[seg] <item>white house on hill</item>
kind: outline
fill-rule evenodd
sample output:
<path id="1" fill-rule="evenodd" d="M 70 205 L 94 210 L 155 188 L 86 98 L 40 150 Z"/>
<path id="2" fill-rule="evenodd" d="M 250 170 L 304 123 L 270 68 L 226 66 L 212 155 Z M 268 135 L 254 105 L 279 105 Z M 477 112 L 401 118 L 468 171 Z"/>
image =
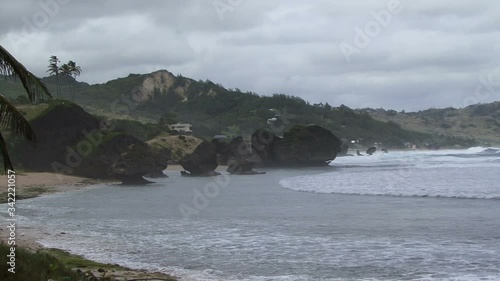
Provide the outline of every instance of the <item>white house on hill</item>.
<path id="1" fill-rule="evenodd" d="M 174 124 L 170 125 L 170 129 L 173 130 L 180 132 L 178 133 L 188 134 L 192 134 L 192 125 L 190 124 L 186 124 L 176 123 L 178 124 Z"/>

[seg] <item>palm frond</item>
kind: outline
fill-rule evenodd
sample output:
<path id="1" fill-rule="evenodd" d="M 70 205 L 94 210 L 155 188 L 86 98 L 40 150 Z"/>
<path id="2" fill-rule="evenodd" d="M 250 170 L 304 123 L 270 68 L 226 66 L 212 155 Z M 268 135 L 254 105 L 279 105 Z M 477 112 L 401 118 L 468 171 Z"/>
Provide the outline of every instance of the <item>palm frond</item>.
<path id="1" fill-rule="evenodd" d="M 8 151 L 6 142 L 5 141 L 0 132 L 0 152 L 3 159 L 4 173 L 7 173 L 7 169 L 14 170 Z"/>
<path id="2" fill-rule="evenodd" d="M 29 140 L 34 140 L 35 136 L 34 132 L 29 123 L 21 112 L 16 108 L 0 93 L 0 128 L 9 130 L 11 133 L 23 136 Z"/>
<path id="3" fill-rule="evenodd" d="M 43 99 L 44 96 L 52 97 L 47 87 L 43 83 L 40 79 L 30 72 L 19 62 L 4 48 L 0 44 L 0 74 L 7 76 L 12 76 L 20 79 L 23 85 L 26 90 L 29 97 L 32 102 L 36 101 L 38 99 Z"/>
<path id="4" fill-rule="evenodd" d="M 71 76 L 72 71 L 70 66 L 68 64 L 64 64 L 59 67 L 60 74 L 61 73 L 63 75 Z"/>

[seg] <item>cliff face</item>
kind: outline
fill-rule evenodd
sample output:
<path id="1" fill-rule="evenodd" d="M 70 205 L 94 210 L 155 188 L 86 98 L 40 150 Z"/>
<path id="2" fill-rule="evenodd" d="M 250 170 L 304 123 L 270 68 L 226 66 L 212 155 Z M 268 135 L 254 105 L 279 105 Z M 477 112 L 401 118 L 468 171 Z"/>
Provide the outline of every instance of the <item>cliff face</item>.
<path id="1" fill-rule="evenodd" d="M 170 155 L 168 151 L 155 152 L 148 144 L 134 137 L 114 131 L 106 123 L 102 123 L 97 119 L 86 112 L 81 107 L 68 102 L 56 102 L 31 122 L 36 134 L 36 142 L 32 144 L 23 143 L 16 147 L 16 151 L 23 151 L 20 159 L 23 167 L 32 171 L 65 173 L 95 178 L 121 180 L 125 182 L 141 182 L 144 175 L 159 175 L 167 166 Z"/>
<path id="2" fill-rule="evenodd" d="M 144 79 L 140 86 L 137 87 L 135 92 L 137 96 L 136 95 L 136 100 L 142 102 L 152 99 L 157 91 L 161 93 L 172 91 L 174 92 L 184 101 L 188 100 L 187 93 L 188 89 L 192 83 L 191 79 L 187 79 L 180 77 L 176 77 L 171 73 L 165 70 L 161 70 L 152 73 L 148 75 Z"/>

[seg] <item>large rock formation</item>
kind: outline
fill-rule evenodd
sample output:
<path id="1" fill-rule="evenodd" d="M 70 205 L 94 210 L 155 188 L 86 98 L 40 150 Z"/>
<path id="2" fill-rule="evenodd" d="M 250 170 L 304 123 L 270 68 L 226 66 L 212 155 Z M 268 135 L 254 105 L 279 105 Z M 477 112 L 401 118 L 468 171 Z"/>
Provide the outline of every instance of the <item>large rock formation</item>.
<path id="1" fill-rule="evenodd" d="M 185 156 L 180 160 L 179 159 L 179 164 L 192 176 L 209 176 L 218 175 L 215 171 L 218 165 L 217 158 L 217 146 L 212 142 L 204 141 L 199 145 L 197 146 L 193 153 Z"/>
<path id="2" fill-rule="evenodd" d="M 270 136 L 269 133 L 265 133 L 261 130 L 255 132 L 252 138 L 252 150 L 259 156 L 260 161 L 263 165 L 284 166 L 312 166 L 325 165 L 336 158 L 337 154 L 341 151 L 341 141 L 329 131 L 317 125 L 310 125 L 306 126 L 296 125 L 284 134 L 283 139 L 274 135 Z M 264 137 L 259 139 L 259 135 Z"/>
<path id="3" fill-rule="evenodd" d="M 188 154 L 192 153 L 195 149 L 202 141 L 202 140 L 192 136 L 186 135 L 171 135 L 165 132 L 160 134 L 146 142 L 150 146 L 160 153 L 163 153 L 160 151 L 165 150 L 171 152 L 170 159 L 175 163 L 183 157 Z"/>
<path id="4" fill-rule="evenodd" d="M 348 140 L 346 139 L 341 139 L 342 143 L 341 145 L 341 149 L 339 153 L 338 152 L 338 156 L 346 156 L 348 155 L 349 145 Z"/>
<path id="5" fill-rule="evenodd" d="M 82 175 L 87 177 L 108 178 L 117 179 L 121 181 L 125 184 L 136 184 L 149 183 L 142 176 L 159 176 L 167 166 L 168 158 L 166 154 L 159 154 L 153 151 L 147 144 L 132 136 L 114 133 L 108 137 L 90 154 L 83 159 L 82 164 L 75 168 L 76 174 Z"/>
<path id="6" fill-rule="evenodd" d="M 251 144 L 252 152 L 258 160 L 259 163 L 265 166 L 271 166 L 275 164 L 273 156 L 273 151 L 275 142 L 280 138 L 275 135 L 272 131 L 265 129 L 259 129 L 252 134 L 251 140 Z"/>
<path id="7" fill-rule="evenodd" d="M 228 166 L 227 171 L 232 174 L 241 175 L 248 175 L 263 174 L 262 172 L 258 172 L 253 170 L 253 169 L 258 162 L 252 154 L 251 148 L 246 144 L 241 136 L 235 138 L 227 145 L 227 149 L 223 150 L 229 155 L 227 155 L 228 161 Z"/>
<path id="8" fill-rule="evenodd" d="M 86 112 L 80 107 L 69 102 L 56 102 L 31 122 L 33 128 L 36 134 L 37 140 L 34 145 L 23 143 L 18 146 L 16 150 L 25 152 L 20 156 L 20 162 L 26 169 L 35 171 L 64 173 L 102 179 L 116 179 L 128 183 L 142 183 L 146 181 L 141 176 L 148 175 L 160 175 L 167 166 L 169 158 L 167 151 L 156 153 L 145 143 L 134 137 L 115 132 L 107 124 L 100 121 Z"/>
<path id="9" fill-rule="evenodd" d="M 30 123 L 36 135 L 36 142 L 27 144 L 23 143 L 16 146 L 15 150 L 21 152 L 19 159 L 23 167 L 29 170 L 45 172 L 54 172 L 51 165 L 53 161 L 64 163 L 69 150 L 72 151 L 76 149 L 75 145 L 81 140 L 85 139 L 95 131 L 100 130 L 100 122 L 81 108 L 69 102 L 55 102 Z"/>
<path id="10" fill-rule="evenodd" d="M 228 166 L 227 171 L 232 174 L 243 175 L 247 175 L 262 174 L 252 169 L 257 163 L 253 157 L 251 150 L 241 136 L 235 138 L 228 143 L 215 139 L 211 142 L 205 141 L 198 146 L 192 154 L 186 156 L 179 161 L 179 164 L 188 172 L 182 172 L 183 175 L 198 176 L 208 176 L 219 175 L 215 170 L 218 165 L 218 158 L 223 160 Z"/>
<path id="11" fill-rule="evenodd" d="M 367 149 L 366 154 L 371 156 L 372 155 L 376 152 L 377 148 L 375 147 L 371 147 Z"/>

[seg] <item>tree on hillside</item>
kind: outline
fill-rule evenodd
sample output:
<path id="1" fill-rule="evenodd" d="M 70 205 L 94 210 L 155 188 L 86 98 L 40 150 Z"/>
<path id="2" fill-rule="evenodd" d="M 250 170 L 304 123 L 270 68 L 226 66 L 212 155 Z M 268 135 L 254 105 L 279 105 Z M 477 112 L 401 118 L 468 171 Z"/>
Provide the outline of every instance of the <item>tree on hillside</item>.
<path id="1" fill-rule="evenodd" d="M 5 49 L 0 44 L 0 75 L 8 76 L 20 79 L 23 86 L 27 93 L 29 99 L 33 102 L 43 99 L 43 97 L 52 97 L 47 88 L 41 81 L 41 80 L 30 72 Z M 18 110 L 0 93 L 0 128 L 4 129 L 8 129 L 11 133 L 23 136 L 29 140 L 34 140 L 35 136 L 33 131 L 29 123 L 25 118 L 22 113 Z M 0 134 L 0 150 L 3 160 L 4 172 L 7 172 L 8 169 L 12 170 L 14 169 L 8 152 L 7 145 L 1 133 Z"/>
<path id="2" fill-rule="evenodd" d="M 68 63 L 68 64 L 70 68 L 71 74 L 75 80 L 75 82 L 73 85 L 72 98 L 73 102 L 75 98 L 76 82 L 76 78 L 81 75 L 82 69 L 82 68 L 74 63 L 76 62 L 70 60 Z"/>
<path id="3" fill-rule="evenodd" d="M 54 75 L 56 78 L 56 94 L 57 98 L 61 99 L 61 92 L 59 82 L 59 71 L 60 69 L 58 64 L 60 62 L 56 55 L 52 55 L 49 60 L 49 64 L 47 72 L 49 72 L 50 75 Z"/>
<path id="4" fill-rule="evenodd" d="M 167 126 L 173 124 L 178 123 L 178 118 L 176 114 L 172 112 L 165 112 L 161 117 L 158 122 L 159 125 L 162 125 Z"/>
<path id="5" fill-rule="evenodd" d="M 59 68 L 59 72 L 62 76 L 63 75 L 71 76 L 71 69 L 69 65 L 67 64 L 62 64 Z"/>
<path id="6" fill-rule="evenodd" d="M 65 76 L 71 76 L 71 69 L 69 65 L 67 64 L 62 64 L 59 68 L 59 72 L 60 76 L 64 77 Z M 63 81 L 68 81 L 65 79 L 63 79 Z M 61 96 L 62 98 L 62 94 L 61 92 Z"/>

